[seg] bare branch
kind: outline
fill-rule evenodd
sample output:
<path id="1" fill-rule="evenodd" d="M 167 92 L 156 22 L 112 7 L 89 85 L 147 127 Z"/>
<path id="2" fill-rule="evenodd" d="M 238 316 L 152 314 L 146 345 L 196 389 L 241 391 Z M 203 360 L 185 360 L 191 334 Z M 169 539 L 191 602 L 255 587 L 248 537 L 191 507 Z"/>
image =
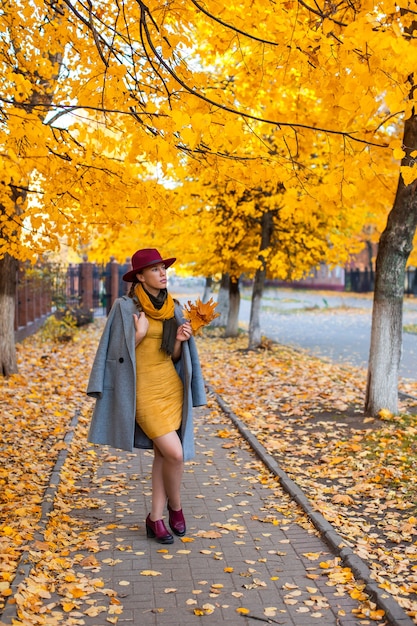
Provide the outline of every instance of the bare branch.
<path id="1" fill-rule="evenodd" d="M 89 23 L 89 27 L 93 35 L 97 50 L 102 61 L 107 68 L 109 65 L 108 61 L 104 56 L 103 50 L 101 46 L 98 34 L 94 26 L 93 21 L 92 3 L 91 0 L 87 0 L 88 5 Z"/>

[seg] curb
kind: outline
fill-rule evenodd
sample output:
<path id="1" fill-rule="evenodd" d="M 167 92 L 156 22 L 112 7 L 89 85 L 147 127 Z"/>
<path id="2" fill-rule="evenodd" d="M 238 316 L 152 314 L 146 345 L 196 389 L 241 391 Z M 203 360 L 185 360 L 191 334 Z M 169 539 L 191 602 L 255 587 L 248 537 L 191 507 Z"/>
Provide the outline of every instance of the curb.
<path id="1" fill-rule="evenodd" d="M 48 519 L 48 515 L 53 511 L 55 495 L 60 482 L 60 472 L 65 461 L 68 455 L 68 451 L 74 435 L 75 427 L 77 426 L 80 413 L 78 409 L 72 418 L 67 432 L 63 440 L 66 444 L 68 444 L 66 448 L 59 451 L 57 458 L 49 479 L 49 482 L 43 493 L 41 512 L 37 530 L 35 532 L 33 538 L 29 543 L 28 548 L 22 552 L 11 587 L 13 593 L 8 597 L 2 612 L 0 614 L 0 622 L 4 624 L 8 623 L 13 625 L 13 620 L 18 620 L 17 611 L 17 604 L 9 602 L 15 596 L 18 591 L 18 587 L 23 580 L 29 576 L 30 572 L 33 567 L 33 563 L 28 559 L 27 555 L 31 545 L 35 540 L 44 541 L 43 530 L 44 532 Z"/>
<path id="2" fill-rule="evenodd" d="M 347 546 L 344 540 L 322 514 L 315 510 L 302 490 L 280 467 L 276 461 L 223 400 L 210 385 L 206 384 L 209 393 L 213 395 L 217 403 L 267 468 L 278 478 L 282 487 L 304 511 L 310 520 L 345 566 L 350 568 L 356 577 L 364 581 L 367 592 L 379 609 L 383 610 L 390 626 L 415 626 L 415 622 L 409 617 L 392 596 L 382 590 L 372 578 L 370 570 L 366 564 L 351 548 Z"/>

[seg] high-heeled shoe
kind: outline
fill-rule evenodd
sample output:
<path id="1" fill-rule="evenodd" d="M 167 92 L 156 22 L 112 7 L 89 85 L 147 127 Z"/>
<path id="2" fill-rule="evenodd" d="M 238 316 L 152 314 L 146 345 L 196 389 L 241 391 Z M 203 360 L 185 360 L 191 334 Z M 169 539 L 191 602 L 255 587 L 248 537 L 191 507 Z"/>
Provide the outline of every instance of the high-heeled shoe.
<path id="1" fill-rule="evenodd" d="M 174 538 L 171 534 L 167 529 L 163 520 L 152 521 L 149 513 L 146 519 L 146 530 L 148 538 L 154 538 L 158 543 L 165 544 L 171 544 L 174 542 Z"/>
<path id="2" fill-rule="evenodd" d="M 169 523 L 170 527 L 174 534 L 180 537 L 184 536 L 186 532 L 186 525 L 183 513 L 181 509 L 177 511 L 173 510 L 168 503 L 167 507 L 169 514 Z"/>

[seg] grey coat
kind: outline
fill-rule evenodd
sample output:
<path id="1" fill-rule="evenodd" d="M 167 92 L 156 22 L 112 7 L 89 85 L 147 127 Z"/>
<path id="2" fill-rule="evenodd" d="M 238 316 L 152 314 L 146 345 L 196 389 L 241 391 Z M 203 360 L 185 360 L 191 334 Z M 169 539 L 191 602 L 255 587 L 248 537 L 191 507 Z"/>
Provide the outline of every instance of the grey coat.
<path id="1" fill-rule="evenodd" d="M 136 405 L 136 376 L 135 331 L 133 315 L 137 310 L 133 300 L 126 295 L 116 300 L 110 312 L 100 340 L 88 383 L 87 394 L 96 399 L 87 441 L 97 444 L 107 445 L 124 450 L 131 451 L 135 448 L 152 449 L 152 442 L 137 424 L 135 419 Z M 182 354 L 180 360 L 174 365 L 183 383 L 184 393 L 182 423 L 179 433 L 182 441 L 185 462 L 195 457 L 192 407 L 206 404 L 205 388 L 194 338 L 192 337 L 187 341 L 182 343 Z M 180 305 L 175 306 L 175 315 L 179 325 L 184 321 Z"/>

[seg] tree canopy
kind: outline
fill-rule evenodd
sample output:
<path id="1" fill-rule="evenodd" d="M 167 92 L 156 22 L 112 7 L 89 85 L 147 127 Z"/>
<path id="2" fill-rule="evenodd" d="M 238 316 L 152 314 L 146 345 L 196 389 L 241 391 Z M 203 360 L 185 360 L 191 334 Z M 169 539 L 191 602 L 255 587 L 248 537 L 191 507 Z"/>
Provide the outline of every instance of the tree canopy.
<path id="1" fill-rule="evenodd" d="M 177 232 L 171 243 L 179 250 L 195 229 L 196 211 L 208 218 L 199 232 L 221 244 L 216 251 L 227 250 L 232 232 L 225 224 L 234 220 L 234 239 L 251 218 L 256 219 L 260 204 L 252 199 L 256 196 L 280 213 L 279 224 L 293 243 L 299 238 L 311 253 L 292 257 L 291 266 L 302 271 L 321 260 L 343 262 L 368 223 L 380 230 L 393 199 L 402 151 L 400 122 L 410 113 L 413 102 L 408 98 L 416 48 L 412 32 L 404 36 L 412 21 L 412 14 L 390 2 L 323 4 L 299 2 L 247 2 L 226 6 L 215 1 L 158 3 L 129 0 L 99 4 L 67 1 L 49 2 L 37 0 L 32 3 L 1 2 L 1 139 L 3 150 L 2 220 L 0 254 L 8 253 L 22 259 L 57 248 L 63 238 L 76 247 L 111 233 L 106 242 L 114 241 L 113 253 L 124 261 L 127 249 L 117 249 L 118 231 L 126 227 L 134 238 L 136 233 Z M 272 269 L 279 274 L 286 275 L 287 252 L 278 236 Z M 249 238 L 244 238 L 246 266 L 255 264 Z M 401 168 L 408 182 L 415 176 L 415 167 Z"/>

